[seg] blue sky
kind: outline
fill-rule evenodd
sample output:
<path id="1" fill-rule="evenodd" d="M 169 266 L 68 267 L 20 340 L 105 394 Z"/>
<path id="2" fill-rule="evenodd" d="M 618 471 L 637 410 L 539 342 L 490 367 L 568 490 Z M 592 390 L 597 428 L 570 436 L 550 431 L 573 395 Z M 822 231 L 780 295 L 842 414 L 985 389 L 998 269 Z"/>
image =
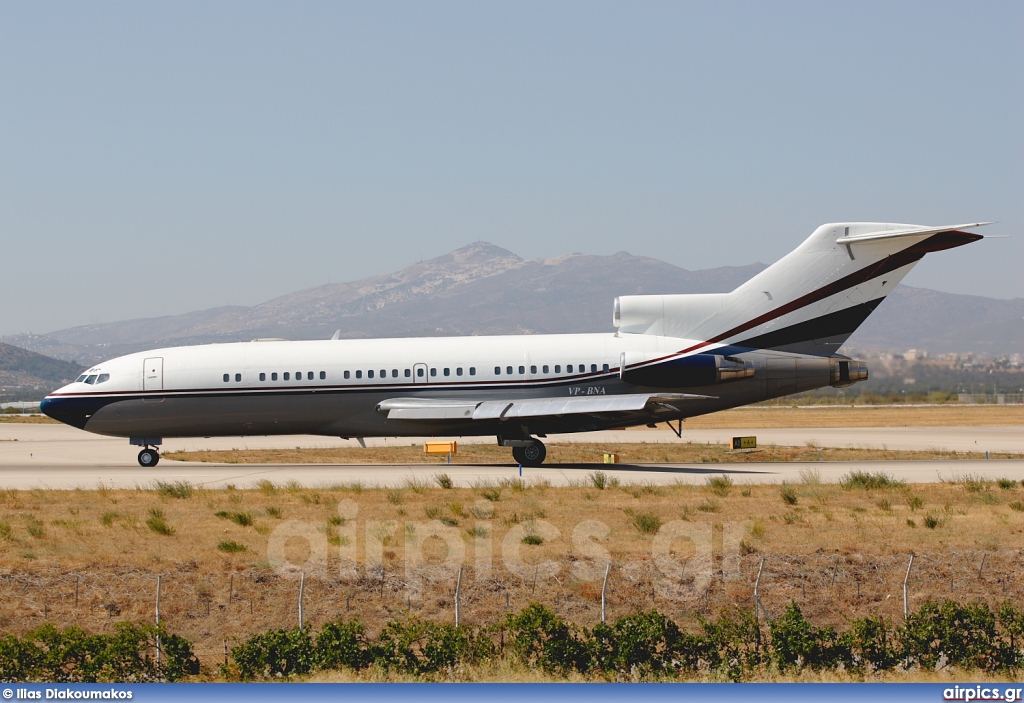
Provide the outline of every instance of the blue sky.
<path id="1" fill-rule="evenodd" d="M 227 304 L 254 304 L 303 287 L 385 273 L 482 238 L 527 257 L 629 251 L 692 269 L 775 261 L 825 221 L 872 220 L 937 224 L 997 220 L 985 233 L 1012 235 L 928 257 L 905 282 L 955 293 L 1024 298 L 1024 4 L 1017 2 L 586 2 L 204 2 L 0 3 L 0 236 L 8 294 L 0 316 L 0 334 L 41 333 L 74 325 L 175 313 Z"/>

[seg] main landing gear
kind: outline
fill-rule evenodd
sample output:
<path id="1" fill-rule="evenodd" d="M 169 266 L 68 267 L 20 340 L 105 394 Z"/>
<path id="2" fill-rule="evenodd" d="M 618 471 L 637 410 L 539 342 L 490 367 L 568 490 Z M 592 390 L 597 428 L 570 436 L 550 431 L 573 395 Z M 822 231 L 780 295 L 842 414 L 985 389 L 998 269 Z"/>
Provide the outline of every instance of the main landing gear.
<path id="1" fill-rule="evenodd" d="M 162 438 L 156 437 L 132 437 L 129 444 L 145 447 L 138 453 L 138 463 L 144 468 L 151 468 L 156 466 L 160 459 L 158 447 L 162 442 Z"/>
<path id="2" fill-rule="evenodd" d="M 498 436 L 499 445 L 511 447 L 514 460 L 520 465 L 533 467 L 540 466 L 544 461 L 546 457 L 546 447 L 540 440 L 531 438 L 525 439 L 506 439 Z"/>

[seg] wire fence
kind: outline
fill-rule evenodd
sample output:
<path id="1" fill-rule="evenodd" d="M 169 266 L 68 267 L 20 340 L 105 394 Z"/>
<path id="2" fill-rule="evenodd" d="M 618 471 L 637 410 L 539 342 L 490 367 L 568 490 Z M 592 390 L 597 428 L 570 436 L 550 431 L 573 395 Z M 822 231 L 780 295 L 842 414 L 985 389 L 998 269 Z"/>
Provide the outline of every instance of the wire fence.
<path id="1" fill-rule="evenodd" d="M 192 641 L 201 660 L 216 663 L 235 642 L 262 631 L 302 626 L 316 628 L 329 621 L 357 616 L 374 632 L 383 622 L 407 615 L 454 623 L 457 606 L 462 625 L 492 625 L 536 600 L 566 619 L 590 628 L 606 613 L 608 621 L 641 610 L 655 609 L 674 618 L 683 628 L 697 628 L 700 617 L 711 617 L 730 607 L 753 608 L 756 584 L 761 617 L 773 617 L 794 601 L 815 624 L 843 628 L 847 621 L 874 613 L 898 622 L 904 615 L 904 582 L 909 610 L 913 611 L 926 601 L 985 602 L 994 607 L 1007 600 L 1020 607 L 1024 600 L 1024 549 L 916 554 L 774 554 L 716 555 L 702 564 L 688 563 L 675 572 L 653 558 L 624 564 L 593 564 L 591 580 L 579 580 L 579 564 L 568 558 L 555 576 L 537 566 L 532 575 L 495 569 L 488 575 L 468 563 L 454 571 L 428 565 L 413 573 L 385 562 L 341 578 L 336 571 L 277 573 L 265 568 L 240 568 L 213 575 L 200 573 L 194 564 L 181 564 L 160 573 L 109 567 L 82 573 L 65 572 L 58 568 L 0 574 L 0 630 L 21 634 L 49 621 L 61 627 L 77 624 L 88 631 L 105 632 L 120 620 L 153 622 L 158 614 L 169 630 Z"/>

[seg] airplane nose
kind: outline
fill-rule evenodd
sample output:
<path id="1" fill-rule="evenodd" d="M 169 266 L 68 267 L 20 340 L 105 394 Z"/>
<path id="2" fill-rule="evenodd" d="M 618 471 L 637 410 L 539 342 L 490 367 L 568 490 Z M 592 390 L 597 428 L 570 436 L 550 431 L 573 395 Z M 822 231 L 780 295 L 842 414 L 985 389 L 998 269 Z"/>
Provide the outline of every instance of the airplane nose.
<path id="1" fill-rule="evenodd" d="M 104 404 L 96 399 L 86 398 L 67 398 L 48 396 L 40 402 L 40 411 L 58 421 L 84 430 L 89 418 Z"/>

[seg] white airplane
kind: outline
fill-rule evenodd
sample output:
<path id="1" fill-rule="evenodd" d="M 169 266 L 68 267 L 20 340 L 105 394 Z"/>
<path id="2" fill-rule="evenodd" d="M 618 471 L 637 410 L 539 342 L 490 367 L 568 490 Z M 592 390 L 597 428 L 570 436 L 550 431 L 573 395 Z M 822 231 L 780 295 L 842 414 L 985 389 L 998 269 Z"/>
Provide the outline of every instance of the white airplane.
<path id="1" fill-rule="evenodd" d="M 97 365 L 42 400 L 41 411 L 61 422 L 98 434 L 125 437 L 142 448 L 137 459 L 143 467 L 156 466 L 163 437 L 304 434 L 360 438 L 379 436 L 496 436 L 520 464 L 535 466 L 544 462 L 546 435 L 677 421 L 680 435 L 684 418 L 832 385 L 839 388 L 868 378 L 865 363 L 837 354 L 840 346 L 926 253 L 957 247 L 983 238 L 966 230 L 990 223 L 941 226 L 850 222 L 819 226 L 797 249 L 728 294 L 628 295 L 614 300 L 614 333 L 440 338 L 344 340 L 311 341 L 272 340 L 166 348 L 123 356 Z"/>

